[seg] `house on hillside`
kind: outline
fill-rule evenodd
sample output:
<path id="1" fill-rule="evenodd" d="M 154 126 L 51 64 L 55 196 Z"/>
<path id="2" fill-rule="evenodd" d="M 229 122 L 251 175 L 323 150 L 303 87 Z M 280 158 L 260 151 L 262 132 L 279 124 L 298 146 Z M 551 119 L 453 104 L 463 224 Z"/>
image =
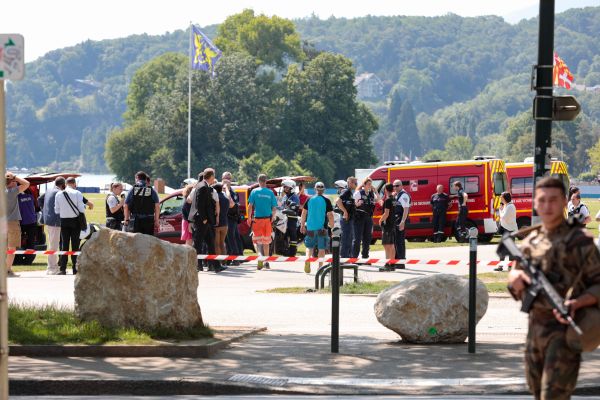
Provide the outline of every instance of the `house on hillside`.
<path id="1" fill-rule="evenodd" d="M 74 92 L 77 96 L 83 97 L 94 93 L 99 90 L 102 86 L 102 84 L 92 79 L 75 79 L 73 84 Z"/>
<path id="2" fill-rule="evenodd" d="M 383 83 L 377 75 L 373 73 L 362 73 L 355 78 L 354 85 L 356 86 L 357 90 L 358 97 L 362 99 L 369 99 L 378 98 L 382 96 L 384 87 Z"/>

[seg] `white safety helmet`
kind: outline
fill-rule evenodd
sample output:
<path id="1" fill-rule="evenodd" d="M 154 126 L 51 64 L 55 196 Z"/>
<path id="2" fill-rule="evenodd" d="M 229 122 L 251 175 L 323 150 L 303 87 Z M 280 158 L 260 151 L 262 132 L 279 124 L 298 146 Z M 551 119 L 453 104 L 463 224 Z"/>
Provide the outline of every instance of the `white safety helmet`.
<path id="1" fill-rule="evenodd" d="M 346 189 L 347 187 L 347 182 L 344 180 L 338 180 L 334 182 L 335 187 L 338 189 Z"/>
<path id="2" fill-rule="evenodd" d="M 294 189 L 296 186 L 296 182 L 290 179 L 284 179 L 282 182 L 282 187 L 289 187 L 292 189 Z"/>

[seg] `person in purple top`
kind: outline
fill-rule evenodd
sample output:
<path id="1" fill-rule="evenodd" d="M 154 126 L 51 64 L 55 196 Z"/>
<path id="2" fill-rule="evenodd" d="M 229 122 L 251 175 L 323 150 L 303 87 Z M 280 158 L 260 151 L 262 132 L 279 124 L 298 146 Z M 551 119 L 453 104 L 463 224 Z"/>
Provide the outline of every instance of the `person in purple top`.
<path id="1" fill-rule="evenodd" d="M 29 188 L 24 192 L 18 195 L 19 208 L 21 216 L 20 226 L 21 224 L 21 230 L 25 235 L 26 239 L 25 246 L 28 249 L 34 249 L 35 243 L 35 238 L 37 223 L 37 217 L 34 196 Z"/>

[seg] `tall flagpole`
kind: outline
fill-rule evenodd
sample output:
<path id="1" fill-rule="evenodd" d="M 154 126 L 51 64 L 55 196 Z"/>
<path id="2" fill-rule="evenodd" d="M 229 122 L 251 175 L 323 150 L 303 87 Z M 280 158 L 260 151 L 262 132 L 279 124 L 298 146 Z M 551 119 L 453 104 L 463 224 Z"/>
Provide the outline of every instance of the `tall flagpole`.
<path id="1" fill-rule="evenodd" d="M 187 156 L 188 160 L 187 171 L 187 177 L 191 179 L 191 97 L 192 97 L 191 93 L 192 82 L 191 84 L 192 72 L 192 67 L 193 59 L 192 50 L 193 52 L 192 43 L 192 34 L 193 28 L 191 20 L 190 23 L 189 49 L 189 56 L 190 58 L 188 68 L 188 141 Z"/>

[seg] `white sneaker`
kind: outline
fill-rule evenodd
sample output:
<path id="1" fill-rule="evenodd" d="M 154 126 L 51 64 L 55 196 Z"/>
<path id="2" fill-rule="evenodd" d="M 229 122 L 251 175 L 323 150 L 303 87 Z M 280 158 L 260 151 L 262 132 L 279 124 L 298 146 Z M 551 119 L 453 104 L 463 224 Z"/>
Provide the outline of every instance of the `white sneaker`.
<path id="1" fill-rule="evenodd" d="M 56 275 L 60 272 L 59 270 L 47 269 L 46 271 L 46 275 Z"/>

